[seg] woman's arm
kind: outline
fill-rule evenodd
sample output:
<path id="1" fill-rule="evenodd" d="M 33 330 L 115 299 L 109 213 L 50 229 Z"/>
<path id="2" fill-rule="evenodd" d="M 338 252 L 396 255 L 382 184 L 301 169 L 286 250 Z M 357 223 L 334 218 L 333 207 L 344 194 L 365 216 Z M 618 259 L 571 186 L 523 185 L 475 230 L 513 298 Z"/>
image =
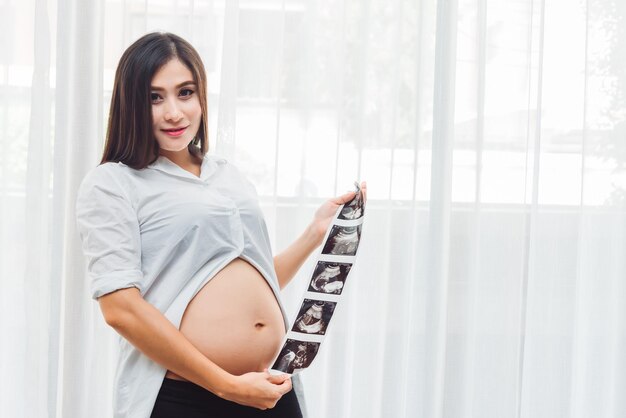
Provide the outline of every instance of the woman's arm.
<path id="1" fill-rule="evenodd" d="M 274 265 L 281 290 L 288 284 L 310 254 L 314 250 L 321 244 L 327 229 L 333 219 L 338 207 L 348 202 L 354 198 L 356 192 L 352 191 L 327 201 L 317 210 L 312 221 L 301 236 L 286 249 L 282 252 L 274 257 Z M 366 201 L 366 184 L 364 181 L 361 185 L 364 202 Z"/>
<path id="2" fill-rule="evenodd" d="M 319 246 L 325 233 L 320 234 L 312 225 L 309 225 L 301 236 L 282 252 L 274 257 L 274 265 L 280 288 L 283 289 L 291 280 L 313 250 Z"/>
<path id="3" fill-rule="evenodd" d="M 106 322 L 120 334 L 149 358 L 171 371 L 225 399 L 261 409 L 273 408 L 282 395 L 291 390 L 291 382 L 287 375 L 272 376 L 266 371 L 249 373 L 239 376 L 232 375 L 222 369 L 205 356 L 157 309 L 142 298 L 137 288 L 122 289 L 102 296 L 98 300 Z"/>

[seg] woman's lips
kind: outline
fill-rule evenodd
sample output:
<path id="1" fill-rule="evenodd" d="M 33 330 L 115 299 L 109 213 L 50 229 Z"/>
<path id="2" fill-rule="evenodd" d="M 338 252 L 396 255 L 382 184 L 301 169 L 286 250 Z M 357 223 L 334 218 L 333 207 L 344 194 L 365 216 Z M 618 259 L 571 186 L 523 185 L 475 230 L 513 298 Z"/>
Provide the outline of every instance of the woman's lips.
<path id="1" fill-rule="evenodd" d="M 170 136 L 176 137 L 180 136 L 185 132 L 186 128 L 186 127 L 184 128 L 168 130 L 161 130 L 165 133 Z"/>

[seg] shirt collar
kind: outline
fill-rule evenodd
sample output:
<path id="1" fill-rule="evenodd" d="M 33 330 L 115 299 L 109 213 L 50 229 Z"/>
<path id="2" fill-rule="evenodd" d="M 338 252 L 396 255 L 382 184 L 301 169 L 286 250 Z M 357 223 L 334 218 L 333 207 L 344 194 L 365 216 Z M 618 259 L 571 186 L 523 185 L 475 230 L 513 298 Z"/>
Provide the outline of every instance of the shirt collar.
<path id="1" fill-rule="evenodd" d="M 146 167 L 146 168 L 160 171 L 173 176 L 184 178 L 199 182 L 204 182 L 210 178 L 216 171 L 219 165 L 225 164 L 226 160 L 217 156 L 205 154 L 201 166 L 200 178 L 184 169 L 163 155 L 159 155 L 156 161 Z"/>

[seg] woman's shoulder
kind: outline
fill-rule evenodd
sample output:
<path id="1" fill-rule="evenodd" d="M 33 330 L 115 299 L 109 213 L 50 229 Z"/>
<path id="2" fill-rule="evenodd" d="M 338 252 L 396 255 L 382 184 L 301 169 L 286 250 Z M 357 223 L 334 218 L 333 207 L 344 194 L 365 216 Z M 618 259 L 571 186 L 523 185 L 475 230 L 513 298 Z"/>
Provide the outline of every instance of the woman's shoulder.
<path id="1" fill-rule="evenodd" d="M 131 168 L 120 162 L 105 162 L 95 166 L 88 170 L 84 177 L 83 181 L 105 181 L 114 179 L 114 178 L 123 176 L 125 173 L 123 172 L 130 170 Z"/>
<path id="2" fill-rule="evenodd" d="M 79 191 L 96 187 L 103 189 L 124 189 L 124 185 L 128 182 L 124 179 L 132 168 L 131 168 L 120 162 L 104 162 L 106 163 L 101 163 L 87 171 L 80 184 Z"/>

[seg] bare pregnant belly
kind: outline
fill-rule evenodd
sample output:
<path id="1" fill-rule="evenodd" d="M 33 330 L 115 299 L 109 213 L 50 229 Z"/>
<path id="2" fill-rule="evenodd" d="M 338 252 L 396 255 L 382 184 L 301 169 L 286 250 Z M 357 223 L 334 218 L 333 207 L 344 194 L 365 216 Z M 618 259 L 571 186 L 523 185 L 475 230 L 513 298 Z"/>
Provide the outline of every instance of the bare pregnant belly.
<path id="1" fill-rule="evenodd" d="M 278 350 L 285 332 L 282 314 L 275 296 L 263 276 L 252 265 L 238 257 L 219 272 L 196 294 L 187 307 L 181 321 L 180 330 L 186 338 L 208 358 L 229 373 L 239 375 L 253 371 L 260 371 L 271 366 L 270 362 Z M 181 380 L 185 379 L 168 370 L 166 377 Z"/>

